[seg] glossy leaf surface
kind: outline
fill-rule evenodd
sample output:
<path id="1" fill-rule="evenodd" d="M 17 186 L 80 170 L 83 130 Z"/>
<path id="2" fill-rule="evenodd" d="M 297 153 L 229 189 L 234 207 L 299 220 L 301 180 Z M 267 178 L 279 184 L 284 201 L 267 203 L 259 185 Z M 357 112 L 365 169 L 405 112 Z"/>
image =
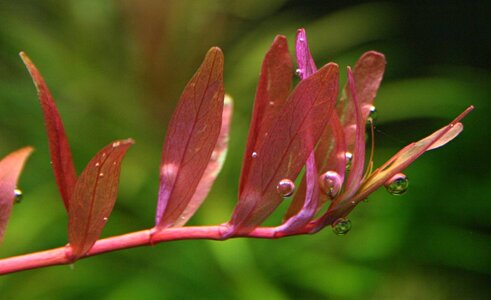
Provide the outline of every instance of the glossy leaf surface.
<path id="1" fill-rule="evenodd" d="M 330 115 L 333 111 L 338 91 L 338 65 L 330 63 L 325 66 L 308 78 L 300 82 L 288 99 L 287 102 L 275 121 L 271 124 L 271 129 L 267 130 L 268 134 L 263 144 L 256 152 L 251 163 L 250 172 L 231 221 L 231 232 L 247 232 L 263 222 L 278 205 L 282 199 L 275 190 L 279 181 L 283 179 L 295 180 L 313 149 L 329 120 Z"/>
<path id="2" fill-rule="evenodd" d="M 249 173 L 249 168 L 251 164 L 252 157 L 251 153 L 258 149 L 265 140 L 267 134 L 267 130 L 280 112 L 288 96 L 292 86 L 292 61 L 288 49 L 286 37 L 279 35 L 275 39 L 263 61 L 254 103 L 254 107 L 245 154 L 243 160 L 243 164 L 239 188 L 239 196 L 242 192 Z"/>
<path id="3" fill-rule="evenodd" d="M 216 178 L 220 172 L 225 161 L 228 147 L 229 134 L 233 108 L 233 102 L 232 98 L 225 94 L 221 128 L 218 140 L 207 167 L 199 183 L 193 196 L 188 205 L 181 215 L 173 225 L 174 226 L 182 226 L 191 218 L 206 198 Z"/>
<path id="4" fill-rule="evenodd" d="M 0 243 L 2 242 L 7 224 L 9 220 L 15 196 L 14 190 L 16 189 L 18 179 L 26 160 L 32 151 L 32 147 L 25 147 L 9 154 L 0 161 Z"/>
<path id="5" fill-rule="evenodd" d="M 77 180 L 77 175 L 73 161 L 68 139 L 64 129 L 60 115 L 55 104 L 52 96 L 42 76 L 36 67 L 25 53 L 21 51 L 20 55 L 30 74 L 37 90 L 43 114 L 49 142 L 50 156 L 55 177 L 64 205 L 67 211 L 69 210 L 69 201 Z"/>
<path id="6" fill-rule="evenodd" d="M 70 203 L 68 233 L 68 237 L 72 252 L 73 257 L 77 258 L 87 253 L 100 236 L 105 225 L 113 209 L 117 196 L 121 166 L 121 163 L 126 152 L 133 143 L 130 139 L 115 142 L 105 147 L 93 157 L 84 170 L 77 181 Z"/>
<path id="7" fill-rule="evenodd" d="M 218 139 L 221 127 L 224 95 L 223 80 L 223 54 L 219 48 L 210 48 L 202 64 L 186 86 L 182 94 L 178 105 L 171 119 L 163 149 L 160 171 L 160 184 L 156 217 L 156 227 L 161 228 L 172 226 L 182 214 L 190 202 L 207 167 Z"/>

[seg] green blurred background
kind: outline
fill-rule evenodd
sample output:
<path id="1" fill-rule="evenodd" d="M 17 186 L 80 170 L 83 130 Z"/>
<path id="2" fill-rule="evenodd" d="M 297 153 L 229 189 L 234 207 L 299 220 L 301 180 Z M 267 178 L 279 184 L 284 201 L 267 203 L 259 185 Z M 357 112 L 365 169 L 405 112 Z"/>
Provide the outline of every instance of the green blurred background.
<path id="1" fill-rule="evenodd" d="M 26 145 L 33 145 L 37 150 L 28 162 L 20 182 L 25 199 L 15 207 L 0 254 L 2 258 L 65 245 L 67 220 L 50 168 L 46 135 L 34 87 L 17 53 L 23 49 L 38 66 L 51 89 L 65 123 L 79 172 L 100 148 L 115 139 L 133 137 L 137 142 L 124 161 L 118 202 L 103 235 L 110 236 L 151 227 L 154 219 L 161 147 L 168 121 L 182 89 L 210 46 L 218 45 L 225 51 L 225 84 L 236 103 L 229 153 L 225 166 L 208 200 L 192 220 L 191 224 L 216 224 L 228 220 L 235 202 L 242 155 L 261 61 L 275 35 L 279 33 L 289 36 L 291 48 L 296 28 L 305 27 L 318 65 L 333 60 L 343 67 L 353 64 L 364 51 L 377 50 L 385 53 L 388 61 L 386 75 L 377 98 L 376 166 L 406 144 L 423 137 L 445 124 L 471 104 L 477 108 L 466 120 L 464 133 L 446 147 L 426 154 L 405 172 L 411 180 L 410 192 L 401 197 L 390 196 L 382 188 L 351 214 L 353 228 L 347 236 L 337 236 L 327 229 L 315 235 L 276 240 L 184 241 L 116 252 L 80 261 L 74 267 L 60 266 L 17 273 L 0 278 L 1 299 L 440 299 L 484 299 L 491 296 L 491 181 L 488 152 L 490 144 L 490 12 L 489 1 L 423 2 L 402 1 L 394 2 L 260 0 L 227 0 L 121 1 L 0 0 L 0 156 Z"/>

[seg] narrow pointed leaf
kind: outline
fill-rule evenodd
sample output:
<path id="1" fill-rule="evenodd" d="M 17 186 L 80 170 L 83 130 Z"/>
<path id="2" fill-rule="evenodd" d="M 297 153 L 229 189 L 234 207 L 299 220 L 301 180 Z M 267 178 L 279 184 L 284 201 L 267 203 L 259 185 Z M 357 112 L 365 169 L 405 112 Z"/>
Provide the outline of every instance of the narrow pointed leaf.
<path id="1" fill-rule="evenodd" d="M 289 219 L 280 228 L 285 232 L 293 232 L 308 223 L 310 219 L 314 216 L 319 204 L 320 196 L 315 151 L 314 149 L 307 159 L 305 170 L 305 175 L 302 179 L 301 183 L 287 212 L 286 217 Z M 318 70 L 311 55 L 305 31 L 303 28 L 297 31 L 296 40 L 296 56 L 298 68 L 297 73 L 302 81 Z"/>
<path id="2" fill-rule="evenodd" d="M 260 147 L 266 137 L 266 129 L 270 128 L 270 124 L 275 119 L 282 108 L 287 98 L 292 86 L 292 61 L 288 50 L 287 39 L 283 36 L 279 35 L 275 39 L 270 49 L 266 54 L 262 64 L 261 72 L 255 99 L 253 112 L 245 154 L 243 159 L 243 163 L 239 188 L 239 195 L 241 194 L 248 176 L 252 158 L 250 154 Z"/>
<path id="3" fill-rule="evenodd" d="M 15 196 L 14 191 L 17 186 L 17 182 L 26 160 L 32 151 L 32 147 L 25 147 L 9 154 L 0 161 L 0 243 L 2 242 L 7 224 L 10 216 Z"/>
<path id="4" fill-rule="evenodd" d="M 305 176 L 306 184 L 303 205 L 299 211 L 294 215 L 289 218 L 280 228 L 279 230 L 285 233 L 293 233 L 306 226 L 315 215 L 318 209 L 320 196 L 320 190 L 319 186 L 317 169 L 316 167 L 315 154 L 313 151 L 307 160 L 306 165 L 306 172 Z"/>
<path id="5" fill-rule="evenodd" d="M 171 119 L 163 149 L 160 171 L 160 184 L 156 218 L 156 225 L 160 228 L 168 227 L 175 223 L 189 204 L 206 169 L 218 139 L 221 127 L 224 95 L 223 80 L 223 54 L 219 48 L 210 48 L 202 64 L 193 77 L 186 86 L 182 94 L 177 108 Z"/>
<path id="6" fill-rule="evenodd" d="M 325 66 L 308 78 L 300 82 L 290 96 L 278 117 L 272 124 L 264 143 L 256 152 L 250 166 L 250 175 L 247 180 L 230 224 L 232 232 L 247 232 L 263 222 L 279 204 L 282 199 L 276 191 L 276 186 L 280 180 L 286 178 L 294 181 L 308 158 L 328 122 L 334 107 L 338 90 L 338 65 L 330 63 Z"/>
<path id="7" fill-rule="evenodd" d="M 328 171 L 335 171 L 340 177 L 341 186 L 344 181 L 346 165 L 346 158 L 345 154 L 346 150 L 346 146 L 344 136 L 344 132 L 338 117 L 334 112 L 331 116 L 328 126 L 322 135 L 316 148 L 315 153 L 317 167 L 318 173 L 322 174 Z M 295 196 L 284 218 L 287 219 L 298 213 L 303 207 L 305 199 L 306 183 L 305 178 L 303 178 Z M 327 195 L 321 192 L 317 209 L 318 212 L 322 207 L 322 204 L 326 203 L 329 199 Z"/>
<path id="8" fill-rule="evenodd" d="M 77 179 L 77 174 L 75 169 L 69 144 L 62 122 L 61 118 L 55 104 L 52 96 L 42 76 L 36 67 L 25 53 L 21 51 L 20 55 L 29 72 L 36 87 L 44 117 L 45 125 L 47 132 L 49 142 L 50 156 L 56 181 L 66 210 L 69 211 L 69 201 Z"/>
<path id="9" fill-rule="evenodd" d="M 363 176 L 365 157 L 365 122 L 363 118 L 360 103 L 358 99 L 358 96 L 355 85 L 355 80 L 351 70 L 348 66 L 348 101 L 353 103 L 355 119 L 355 137 L 352 156 L 351 167 L 347 178 L 345 190 L 338 200 L 333 202 L 333 206 L 337 205 L 338 201 L 344 201 L 352 196 L 358 189 L 361 184 L 361 180 Z"/>
<path id="10" fill-rule="evenodd" d="M 358 96 L 358 100 L 361 110 L 363 124 L 365 124 L 368 117 L 376 95 L 384 74 L 386 62 L 384 55 L 374 51 L 370 51 L 363 54 L 356 63 L 353 70 L 353 74 L 355 85 L 355 91 Z M 345 135 L 348 151 L 352 152 L 355 144 L 356 126 L 356 117 L 355 108 L 352 101 L 348 100 L 349 88 L 348 84 L 344 87 L 344 92 L 336 108 L 337 113 L 340 118 L 343 128 L 345 128 Z"/>
<path id="11" fill-rule="evenodd" d="M 366 198 L 394 175 L 401 172 L 425 152 L 442 146 L 450 141 L 458 135 L 462 130 L 463 126 L 460 122 L 474 107 L 470 106 L 448 125 L 438 130 L 429 136 L 417 142 L 412 143 L 402 149 L 382 166 L 374 171 L 364 182 L 356 194 L 350 200 L 336 206 L 331 206 L 328 211 L 321 217 L 315 221 L 318 229 L 331 224 L 336 220 L 349 214 L 358 203 Z"/>
<path id="12" fill-rule="evenodd" d="M 113 209 L 117 196 L 122 159 L 128 149 L 134 142 L 130 139 L 127 140 L 117 141 L 107 146 L 97 153 L 88 164 L 80 176 L 76 183 L 70 203 L 68 233 L 69 242 L 72 249 L 72 254 L 74 258 L 81 257 L 87 253 L 100 236 L 105 225 Z"/>
<path id="13" fill-rule="evenodd" d="M 221 128 L 218 140 L 207 167 L 197 187 L 195 192 L 188 205 L 181 215 L 177 220 L 173 226 L 182 226 L 191 218 L 206 198 L 216 178 L 220 172 L 225 161 L 228 145 L 229 135 L 233 106 L 233 102 L 232 98 L 225 94 Z"/>
<path id="14" fill-rule="evenodd" d="M 401 150 L 381 167 L 374 171 L 370 177 L 365 182 L 356 196 L 356 198 L 364 197 L 385 183 L 389 179 L 396 174 L 402 171 L 425 152 L 442 146 L 450 141 L 458 135 L 463 129 L 463 125 L 459 123 L 461 119 L 465 117 L 469 112 L 473 110 L 473 106 L 468 108 L 449 124 L 435 132 L 429 136 L 417 142 L 412 143 Z"/>

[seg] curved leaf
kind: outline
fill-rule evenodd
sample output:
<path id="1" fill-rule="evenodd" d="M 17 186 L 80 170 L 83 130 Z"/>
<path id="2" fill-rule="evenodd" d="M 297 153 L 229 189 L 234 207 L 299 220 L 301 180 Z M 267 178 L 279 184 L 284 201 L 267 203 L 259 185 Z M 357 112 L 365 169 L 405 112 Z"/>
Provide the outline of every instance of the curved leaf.
<path id="1" fill-rule="evenodd" d="M 231 225 L 229 234 L 240 232 L 248 232 L 263 222 L 279 204 L 282 199 L 276 191 L 276 186 L 281 179 L 287 178 L 294 181 L 308 158 L 326 125 L 333 111 L 338 91 L 338 65 L 329 63 L 308 78 L 300 82 L 288 99 L 280 114 L 267 130 L 268 134 L 260 148 L 254 153 L 245 153 L 254 156 L 250 166 L 250 172 L 231 221 L 228 223 Z"/>
<path id="2" fill-rule="evenodd" d="M 358 198 L 370 193 L 379 187 L 394 175 L 402 171 L 425 152 L 442 146 L 456 137 L 463 129 L 463 125 L 459 123 L 461 119 L 465 117 L 474 107 L 472 106 L 468 108 L 449 124 L 423 139 L 417 142 L 412 143 L 401 150 L 382 166 L 374 171 L 365 182 L 356 196 Z"/>
<path id="3" fill-rule="evenodd" d="M 122 159 L 128 149 L 134 142 L 130 139 L 115 142 L 105 147 L 93 157 L 84 170 L 77 181 L 70 203 L 68 231 L 68 237 L 74 259 L 80 257 L 87 253 L 100 236 L 105 225 L 113 209 L 117 196 Z"/>
<path id="4" fill-rule="evenodd" d="M 353 72 L 353 76 L 355 84 L 355 91 L 357 95 L 362 117 L 362 123 L 365 124 L 369 115 L 371 107 L 375 99 L 376 94 L 381 83 L 385 69 L 386 62 L 384 54 L 374 51 L 368 51 L 361 56 L 355 65 Z M 348 151 L 352 152 L 355 145 L 356 133 L 356 109 L 352 101 L 349 101 L 348 97 L 350 86 L 346 84 L 341 98 L 336 107 L 337 113 L 345 130 L 345 137 Z"/>
<path id="5" fill-rule="evenodd" d="M 170 122 L 163 150 L 160 171 L 160 184 L 156 217 L 156 227 L 161 228 L 172 226 L 182 214 L 191 200 L 206 169 L 220 133 L 222 118 L 224 93 L 223 82 L 223 55 L 220 49 L 215 47 L 209 50 L 202 64 L 193 77 L 185 87 L 176 110 Z"/>
<path id="6" fill-rule="evenodd" d="M 249 168 L 251 164 L 252 157 L 250 154 L 260 147 L 264 141 L 267 134 L 266 130 L 275 119 L 285 103 L 292 86 L 292 64 L 291 57 L 288 50 L 287 40 L 284 36 L 278 35 L 275 39 L 269 50 L 266 54 L 262 64 L 261 72 L 255 98 L 252 118 L 248 136 L 247 144 L 243 160 L 241 176 L 239 186 L 239 196 L 242 192 L 246 181 L 250 173 Z"/>
<path id="7" fill-rule="evenodd" d="M 73 161 L 68 139 L 63 126 L 62 121 L 51 94 L 42 76 L 36 67 L 24 52 L 20 52 L 20 56 L 27 68 L 37 89 L 38 95 L 43 113 L 49 142 L 50 156 L 56 181 L 66 210 L 69 211 L 69 202 L 77 179 L 77 175 Z"/>
<path id="8" fill-rule="evenodd" d="M 339 201 L 344 201 L 352 196 L 358 189 L 361 184 L 364 169 L 365 157 L 365 121 L 363 117 L 360 104 L 355 86 L 355 80 L 351 70 L 348 66 L 348 100 L 354 108 L 355 130 L 355 137 L 351 164 L 351 168 L 347 177 L 345 188 L 345 190 L 341 196 L 332 203 L 332 206 L 336 206 Z"/>
<path id="9" fill-rule="evenodd" d="M 199 183 L 193 196 L 188 205 L 181 215 L 173 225 L 174 226 L 182 226 L 190 219 L 201 205 L 209 193 L 216 178 L 220 172 L 225 161 L 228 147 L 229 133 L 233 107 L 233 101 L 231 97 L 225 94 L 221 128 L 218 140 L 207 167 Z"/>
<path id="10" fill-rule="evenodd" d="M 278 229 L 284 232 L 294 232 L 307 224 L 317 211 L 319 205 L 320 195 L 315 150 L 313 150 L 306 162 L 305 170 L 305 175 L 293 200 L 288 210 L 286 215 L 289 219 Z M 296 41 L 296 55 L 298 67 L 297 72 L 301 80 L 308 78 L 317 70 L 315 63 L 311 55 L 305 31 L 304 28 L 297 30 Z"/>
<path id="11" fill-rule="evenodd" d="M 18 177 L 19 177 L 26 160 L 32 151 L 32 147 L 25 147 L 9 154 L 0 161 L 0 243 L 2 242 L 7 224 L 10 216 L 15 196 L 14 191 L 17 186 Z"/>

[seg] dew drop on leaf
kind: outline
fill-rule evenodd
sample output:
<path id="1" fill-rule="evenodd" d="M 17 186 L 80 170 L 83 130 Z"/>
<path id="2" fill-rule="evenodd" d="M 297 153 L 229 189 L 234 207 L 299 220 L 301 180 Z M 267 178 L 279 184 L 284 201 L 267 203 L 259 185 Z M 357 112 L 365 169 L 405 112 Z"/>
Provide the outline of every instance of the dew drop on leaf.
<path id="1" fill-rule="evenodd" d="M 376 120 L 377 116 L 377 110 L 375 106 L 371 105 L 369 109 L 369 113 L 368 118 L 372 120 L 372 121 Z"/>
<path id="2" fill-rule="evenodd" d="M 351 166 L 353 155 L 351 152 L 347 152 L 345 153 L 346 161 L 346 169 L 348 172 L 351 168 Z"/>
<path id="3" fill-rule="evenodd" d="M 347 234 L 350 230 L 352 225 L 351 226 L 351 221 L 348 219 L 342 218 L 340 218 L 336 220 L 332 225 L 333 232 L 337 235 L 343 235 Z"/>
<path id="4" fill-rule="evenodd" d="M 252 158 L 257 158 L 257 152 L 252 152 L 252 156 L 251 154 Z"/>
<path id="5" fill-rule="evenodd" d="M 23 193 L 20 189 L 16 188 L 15 190 L 14 188 L 14 202 L 17 204 L 22 202 L 23 197 Z"/>
<path id="6" fill-rule="evenodd" d="M 399 173 L 397 174 L 396 174 L 387 181 L 384 185 L 386 189 L 390 194 L 395 195 L 400 195 L 404 194 L 407 190 L 408 189 L 409 181 L 406 175 L 402 174 L 403 173 Z"/>
<path id="7" fill-rule="evenodd" d="M 340 190 L 342 184 L 340 176 L 337 172 L 333 171 L 328 171 L 320 175 L 320 185 L 322 190 L 328 197 L 332 199 L 336 197 Z"/>
<path id="8" fill-rule="evenodd" d="M 278 184 L 276 188 L 277 188 L 277 192 L 284 198 L 290 197 L 294 192 L 295 188 L 295 184 L 289 179 L 282 179 Z"/>
<path id="9" fill-rule="evenodd" d="M 303 71 L 300 69 L 296 69 L 295 74 L 300 77 L 303 75 Z"/>

